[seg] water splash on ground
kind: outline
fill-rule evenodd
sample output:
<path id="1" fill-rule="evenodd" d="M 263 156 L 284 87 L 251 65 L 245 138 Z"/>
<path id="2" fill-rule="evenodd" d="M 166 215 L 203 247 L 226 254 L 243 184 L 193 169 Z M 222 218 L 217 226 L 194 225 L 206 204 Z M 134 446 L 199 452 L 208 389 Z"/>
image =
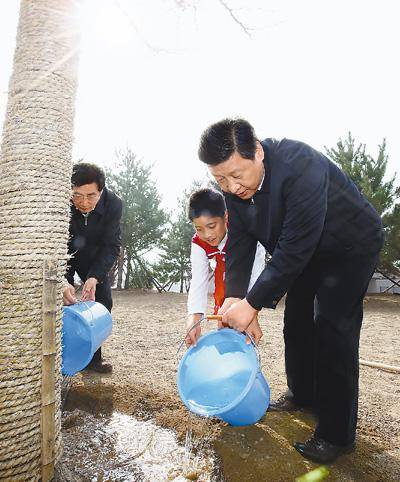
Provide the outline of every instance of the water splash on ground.
<path id="1" fill-rule="evenodd" d="M 114 412 L 109 416 L 95 416 L 78 410 L 71 412 L 65 412 L 63 423 L 64 455 L 61 463 L 67 466 L 75 481 L 83 480 L 100 481 L 108 480 L 153 482 L 170 481 L 178 482 L 192 480 L 203 482 L 209 482 L 214 465 L 213 456 L 192 443 L 191 418 L 188 418 L 188 428 L 185 446 L 179 444 L 173 431 L 158 426 L 151 420 L 143 421 L 119 412 Z"/>

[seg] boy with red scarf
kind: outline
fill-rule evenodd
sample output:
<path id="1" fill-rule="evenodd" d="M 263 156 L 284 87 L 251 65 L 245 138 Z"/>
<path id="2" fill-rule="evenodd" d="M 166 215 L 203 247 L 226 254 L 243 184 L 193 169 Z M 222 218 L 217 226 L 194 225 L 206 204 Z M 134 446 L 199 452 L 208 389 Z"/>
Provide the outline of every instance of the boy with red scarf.
<path id="1" fill-rule="evenodd" d="M 187 327 L 188 331 L 207 311 L 207 297 L 210 278 L 214 273 L 214 314 L 217 314 L 225 299 L 225 258 L 228 233 L 228 215 L 223 195 L 214 189 L 205 188 L 195 191 L 191 196 L 189 202 L 189 218 L 193 225 L 196 232 L 192 238 L 191 253 L 192 278 L 188 296 L 188 316 Z M 255 282 L 265 265 L 265 249 L 258 243 L 254 259 L 253 268 L 249 284 L 249 290 Z M 188 346 L 195 344 L 201 333 L 201 327 L 198 326 L 187 335 L 186 342 Z M 258 326 L 258 322 L 256 318 L 247 330 L 252 335 L 257 343 L 261 336 L 261 331 Z"/>

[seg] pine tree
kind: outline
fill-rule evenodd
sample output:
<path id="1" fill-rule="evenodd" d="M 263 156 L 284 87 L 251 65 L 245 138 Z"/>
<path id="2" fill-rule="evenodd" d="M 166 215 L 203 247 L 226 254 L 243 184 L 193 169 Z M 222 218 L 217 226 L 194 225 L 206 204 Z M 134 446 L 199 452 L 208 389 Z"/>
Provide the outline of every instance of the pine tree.
<path id="1" fill-rule="evenodd" d="M 340 139 L 334 148 L 326 149 L 327 154 L 356 184 L 364 195 L 371 203 L 382 217 L 385 233 L 385 244 L 381 253 L 380 268 L 387 273 L 400 273 L 400 206 L 397 202 L 400 196 L 400 187 L 396 187 L 396 173 L 389 180 L 385 180 L 387 167 L 388 157 L 386 153 L 386 143 L 385 138 L 379 148 L 377 159 L 366 153 L 366 146 L 362 144 L 357 145 L 350 132 L 345 140 Z"/>
<path id="2" fill-rule="evenodd" d="M 158 192 L 155 181 L 151 178 L 152 166 L 144 164 L 128 147 L 124 152 L 118 152 L 118 162 L 116 168 L 107 172 L 107 178 L 110 188 L 121 197 L 123 202 L 122 225 L 122 247 L 117 269 L 117 287 L 122 288 L 123 276 L 125 272 L 125 288 L 134 287 L 148 288 L 152 283 L 149 265 L 144 258 L 145 254 L 157 247 L 161 242 L 164 225 L 166 221 L 166 214 L 161 207 L 161 197 Z"/>
<path id="3" fill-rule="evenodd" d="M 181 293 L 188 290 L 191 274 L 190 258 L 191 244 L 191 239 L 193 235 L 193 227 L 188 217 L 188 204 L 191 193 L 202 186 L 206 182 L 202 181 L 193 181 L 191 187 L 185 190 L 182 195 L 178 200 L 178 208 L 175 216 L 171 216 L 171 220 L 165 234 L 162 246 L 162 251 L 159 262 L 154 267 L 158 281 L 164 286 L 169 287 L 174 283 L 179 283 Z"/>

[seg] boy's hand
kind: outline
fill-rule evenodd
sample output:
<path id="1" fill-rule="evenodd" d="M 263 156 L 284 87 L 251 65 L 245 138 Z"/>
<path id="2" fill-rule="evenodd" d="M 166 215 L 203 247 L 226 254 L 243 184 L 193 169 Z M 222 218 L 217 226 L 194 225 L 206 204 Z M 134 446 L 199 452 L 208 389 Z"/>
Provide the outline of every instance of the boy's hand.
<path id="1" fill-rule="evenodd" d="M 190 348 L 191 345 L 196 346 L 198 338 L 200 337 L 201 333 L 201 324 L 199 324 L 196 328 L 192 329 L 187 335 L 185 339 L 186 346 Z M 186 323 L 186 332 L 197 322 L 203 317 L 203 314 L 199 313 L 195 313 L 188 316 L 188 319 Z"/>
<path id="2" fill-rule="evenodd" d="M 229 308 L 234 304 L 241 300 L 240 298 L 236 298 L 230 297 L 232 298 L 226 298 L 223 303 L 221 307 L 218 311 L 219 316 L 220 315 L 224 315 Z M 218 321 L 218 329 L 221 329 L 225 327 L 229 327 L 230 326 L 228 322 L 222 321 Z"/>
<path id="3" fill-rule="evenodd" d="M 248 327 L 246 331 L 249 335 L 251 335 L 256 345 L 258 345 L 259 342 L 263 335 L 263 333 L 259 324 L 258 319 L 258 312 L 257 314 L 253 320 Z M 246 337 L 246 343 L 248 344 L 252 343 L 249 337 Z"/>
<path id="4" fill-rule="evenodd" d="M 246 330 L 252 322 L 255 317 L 259 312 L 249 304 L 246 299 L 244 299 L 239 301 L 235 302 L 227 309 L 223 315 L 222 319 L 222 323 L 230 326 L 238 331 L 242 332 Z"/>

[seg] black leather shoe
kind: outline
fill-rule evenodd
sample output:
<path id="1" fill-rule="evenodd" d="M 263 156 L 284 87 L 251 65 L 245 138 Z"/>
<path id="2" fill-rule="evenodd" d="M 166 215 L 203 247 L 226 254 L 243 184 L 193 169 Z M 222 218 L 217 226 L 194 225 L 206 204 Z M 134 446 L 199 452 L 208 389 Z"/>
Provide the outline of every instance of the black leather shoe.
<path id="1" fill-rule="evenodd" d="M 286 393 L 282 395 L 276 400 L 271 402 L 269 406 L 269 411 L 287 411 L 287 412 L 311 409 L 311 404 L 299 404 L 293 397 L 290 393 Z"/>
<path id="2" fill-rule="evenodd" d="M 96 362 L 91 362 L 85 369 L 85 370 L 89 370 L 104 374 L 108 374 L 112 373 L 112 365 L 108 363 L 104 363 L 102 360 L 94 361 Z"/>
<path id="3" fill-rule="evenodd" d="M 334 462 L 340 455 L 351 453 L 355 448 L 355 443 L 344 446 L 336 445 L 330 443 L 320 438 L 314 436 L 303 443 L 297 441 L 294 445 L 297 451 L 304 457 L 318 463 L 327 464 Z"/>

